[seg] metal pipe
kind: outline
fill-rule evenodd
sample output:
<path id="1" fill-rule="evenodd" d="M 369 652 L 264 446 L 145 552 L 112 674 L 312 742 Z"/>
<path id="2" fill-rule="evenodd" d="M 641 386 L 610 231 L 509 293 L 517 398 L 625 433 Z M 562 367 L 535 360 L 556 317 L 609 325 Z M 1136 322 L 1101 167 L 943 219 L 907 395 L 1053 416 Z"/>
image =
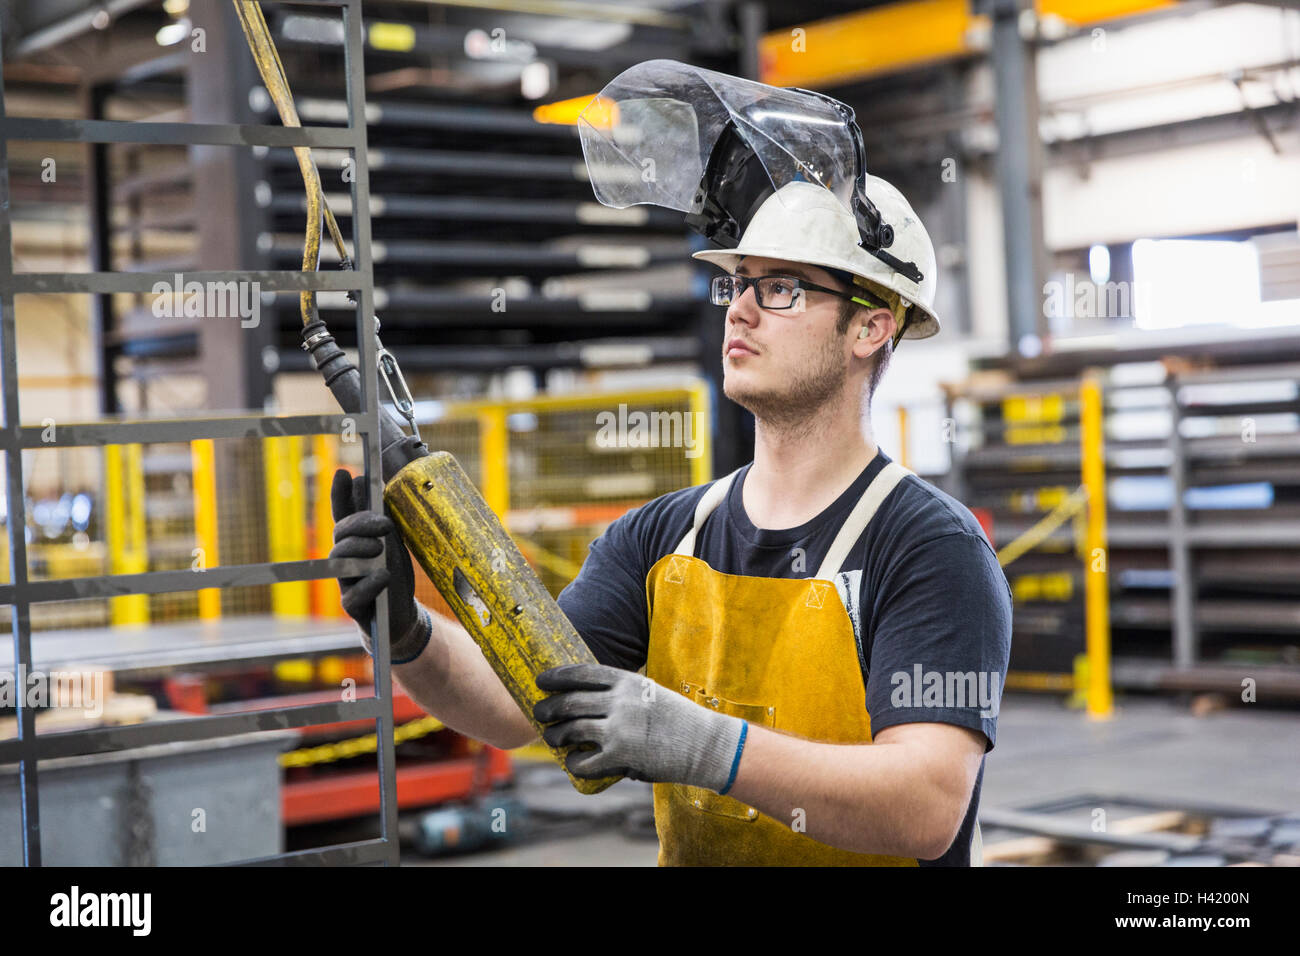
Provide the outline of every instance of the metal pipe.
<path id="1" fill-rule="evenodd" d="M 1176 668 L 1190 668 L 1195 664 L 1198 644 L 1196 614 L 1197 582 L 1192 564 L 1192 556 L 1188 538 L 1189 515 L 1184 498 L 1188 483 L 1186 446 L 1181 431 L 1183 408 L 1178 396 L 1180 384 L 1176 375 L 1170 375 L 1166 383 L 1169 390 L 1171 419 L 1169 442 L 1171 458 L 1170 478 L 1173 486 L 1173 499 L 1168 513 L 1170 566 L 1174 574 L 1174 583 L 1171 591 L 1174 664 Z"/>
<path id="2" fill-rule="evenodd" d="M 1042 280 L 1046 270 L 1042 205 L 1042 145 L 1038 129 L 1039 112 L 1035 49 L 1020 36 L 1021 13 L 1033 10 L 1024 0 L 986 0 L 976 8 L 993 19 L 993 64 L 995 79 L 998 143 L 996 169 L 1001 204 L 1009 328 L 1009 350 L 1017 353 L 1031 343 L 1031 337 L 1042 338 L 1044 323 L 1041 304 Z"/>
<path id="3" fill-rule="evenodd" d="M 585 2 L 581 0 L 400 0 L 400 2 L 440 7 L 458 7 L 515 13 L 628 23 L 672 29 L 689 30 L 691 25 L 690 17 L 650 8 L 624 6 L 620 4 Z"/>
<path id="4" fill-rule="evenodd" d="M 441 175 L 454 175 L 476 178 L 504 177 L 513 179 L 570 182 L 584 182 L 587 177 L 584 163 L 579 158 L 547 156 L 520 156 L 511 154 L 443 151 L 396 148 L 370 149 L 366 155 L 370 165 L 388 172 L 422 172 Z M 341 168 L 346 151 L 315 149 L 315 153 L 320 166 L 330 169 Z M 272 153 L 267 159 L 274 166 L 288 165 L 292 160 L 280 154 Z"/>
<path id="5" fill-rule="evenodd" d="M 19 42 L 14 51 L 14 57 L 19 58 L 48 48 L 86 33 L 95 28 L 94 21 L 101 13 L 107 12 L 110 19 L 151 4 L 157 0 L 108 0 L 79 13 L 73 15 L 58 23 L 34 32 Z"/>
<path id="6" fill-rule="evenodd" d="M 491 372 L 517 366 L 539 369 L 564 368 L 605 368 L 644 367 L 659 363 L 699 361 L 701 350 L 698 340 L 693 337 L 685 337 L 621 342 L 588 341 L 544 344 L 478 346 L 474 345 L 402 346 L 403 365 L 408 371 Z M 310 367 L 298 349 L 287 349 L 281 352 L 281 372 L 304 371 Z"/>

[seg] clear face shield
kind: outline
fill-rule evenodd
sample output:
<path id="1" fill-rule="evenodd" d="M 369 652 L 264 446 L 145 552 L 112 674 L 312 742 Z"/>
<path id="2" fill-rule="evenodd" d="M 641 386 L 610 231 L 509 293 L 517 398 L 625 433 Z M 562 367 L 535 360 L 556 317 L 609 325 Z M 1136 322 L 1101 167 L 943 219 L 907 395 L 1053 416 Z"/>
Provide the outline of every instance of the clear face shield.
<path id="1" fill-rule="evenodd" d="M 629 68 L 609 83 L 577 119 L 586 164 L 596 198 L 605 205 L 617 208 L 649 203 L 684 212 L 689 226 L 722 247 L 735 247 L 750 219 L 764 200 L 789 182 L 806 181 L 823 185 L 856 216 L 864 248 L 907 273 L 916 269 L 913 263 L 899 263 L 882 250 L 893 242 L 893 231 L 859 187 L 865 167 L 861 135 L 849 106 L 815 92 L 778 88 L 670 60 L 651 60 Z"/>

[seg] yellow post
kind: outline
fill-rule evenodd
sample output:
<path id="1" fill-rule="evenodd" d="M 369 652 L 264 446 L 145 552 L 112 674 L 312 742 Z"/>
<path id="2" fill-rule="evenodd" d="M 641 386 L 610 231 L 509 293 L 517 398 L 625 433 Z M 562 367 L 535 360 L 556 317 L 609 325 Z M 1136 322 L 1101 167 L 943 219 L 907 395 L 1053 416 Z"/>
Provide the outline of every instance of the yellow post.
<path id="1" fill-rule="evenodd" d="M 1089 371 L 1084 377 L 1080 392 L 1080 406 L 1082 477 L 1088 498 L 1085 551 L 1084 557 L 1087 672 L 1087 714 L 1093 720 L 1105 720 L 1113 717 L 1113 700 L 1110 673 L 1110 632 L 1106 519 L 1106 496 L 1102 391 L 1098 374 Z"/>
<path id="2" fill-rule="evenodd" d="M 697 486 L 712 480 L 711 421 L 709 413 L 709 395 L 706 384 L 699 382 L 689 388 L 689 413 L 691 417 L 691 434 L 695 441 L 695 448 L 690 452 L 696 456 L 690 459 L 691 485 Z"/>
<path id="3" fill-rule="evenodd" d="M 1073 662 L 1072 690 L 1067 702 L 1066 706 L 1074 710 L 1086 710 L 1088 697 L 1088 658 L 1086 653 L 1076 655 Z"/>
<path id="4" fill-rule="evenodd" d="M 141 445 L 105 445 L 105 473 L 106 535 L 110 558 L 110 573 L 115 574 L 141 574 L 148 570 L 144 500 L 144 488 Z M 110 599 L 110 621 L 114 627 L 135 627 L 148 625 L 150 616 L 148 595 L 138 594 Z"/>
<path id="5" fill-rule="evenodd" d="M 271 562 L 299 561 L 307 559 L 307 540 L 305 506 L 303 490 L 301 439 L 296 436 L 281 436 L 264 439 L 264 469 L 266 484 L 268 551 Z M 272 584 L 272 609 L 275 616 L 306 617 L 310 612 L 310 590 L 307 580 Z"/>
<path id="6" fill-rule="evenodd" d="M 198 551 L 196 568 L 204 570 L 219 566 L 217 507 L 214 443 L 211 439 L 191 441 L 191 450 L 194 504 L 195 539 Z M 221 617 L 221 594 L 218 588 L 204 588 L 197 592 L 199 618 L 207 621 Z"/>
<path id="7" fill-rule="evenodd" d="M 479 446 L 482 482 L 481 492 L 486 502 L 499 519 L 504 520 L 509 506 L 508 436 L 506 423 L 507 413 L 505 406 L 498 404 L 485 407 L 479 411 Z"/>
<path id="8" fill-rule="evenodd" d="M 328 435 L 314 435 L 312 439 L 312 454 L 316 462 L 315 471 L 316 485 L 313 509 L 311 558 L 326 559 L 333 544 L 333 522 L 330 494 L 334 472 L 337 468 L 336 439 Z M 319 616 L 344 617 L 337 582 L 332 579 L 319 579 L 309 582 L 312 613 Z"/>
<path id="9" fill-rule="evenodd" d="M 899 405 L 897 410 L 899 431 L 898 456 L 898 464 L 905 468 L 909 468 L 908 443 L 908 413 L 905 406 Z"/>

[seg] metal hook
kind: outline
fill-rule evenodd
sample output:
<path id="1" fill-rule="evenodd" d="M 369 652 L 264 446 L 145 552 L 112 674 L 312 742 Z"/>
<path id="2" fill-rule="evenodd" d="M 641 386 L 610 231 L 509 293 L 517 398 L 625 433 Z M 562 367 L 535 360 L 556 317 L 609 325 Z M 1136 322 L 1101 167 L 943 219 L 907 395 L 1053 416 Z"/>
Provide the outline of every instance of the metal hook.
<path id="1" fill-rule="evenodd" d="M 383 345 L 376 334 L 377 359 L 378 371 L 390 395 L 393 404 L 409 425 L 413 434 L 417 441 L 422 441 L 415 419 L 414 400 L 396 359 Z M 380 321 L 375 317 L 377 334 Z M 394 387 L 393 378 L 396 378 L 397 388 Z"/>

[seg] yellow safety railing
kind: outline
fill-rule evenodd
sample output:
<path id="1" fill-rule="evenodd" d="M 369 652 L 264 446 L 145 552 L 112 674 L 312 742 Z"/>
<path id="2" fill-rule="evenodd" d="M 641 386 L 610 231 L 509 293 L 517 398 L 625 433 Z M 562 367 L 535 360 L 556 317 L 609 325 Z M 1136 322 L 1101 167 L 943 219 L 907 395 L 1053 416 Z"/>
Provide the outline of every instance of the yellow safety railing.
<path id="1" fill-rule="evenodd" d="M 1081 410 L 1081 443 L 1083 482 L 1088 498 L 1087 523 L 1084 547 L 1085 576 L 1087 680 L 1087 712 L 1090 718 L 1098 720 L 1108 719 L 1113 714 L 1113 698 L 1110 674 L 1110 630 L 1108 566 L 1109 560 L 1106 527 L 1106 497 L 1102 390 L 1099 375 L 1091 372 L 1085 376 L 1080 392 Z"/>
<path id="2" fill-rule="evenodd" d="M 679 403 L 685 398 L 691 413 L 707 423 L 709 416 L 709 394 L 704 382 L 678 388 L 640 389 L 603 393 L 581 393 L 507 400 L 491 399 L 457 401 L 445 403 L 443 420 L 478 418 L 481 424 L 484 416 L 491 417 L 499 437 L 480 440 L 480 451 L 491 450 L 494 456 L 484 455 L 483 462 L 504 469 L 507 463 L 508 441 L 506 418 L 515 414 L 605 409 L 616 403 L 646 405 Z M 699 485 L 712 479 L 711 435 L 707 426 L 695 436 L 698 454 L 691 456 L 690 485 Z M 497 475 L 490 477 L 484 474 L 484 497 L 491 501 L 486 489 L 491 488 L 493 482 L 505 482 L 500 487 L 508 489 L 508 477 Z"/>
<path id="3" fill-rule="evenodd" d="M 1067 521 L 1084 511 L 1088 502 L 1088 490 L 1081 485 L 1063 501 L 1052 509 L 1049 513 L 1011 542 L 997 552 L 999 564 L 1005 567 L 1044 542 Z"/>
<path id="4" fill-rule="evenodd" d="M 504 517 L 509 507 L 510 497 L 509 484 L 507 414 L 509 414 L 505 405 L 479 407 L 477 414 L 479 425 L 479 453 L 482 466 L 481 491 L 485 501 L 498 517 Z"/>
<path id="5" fill-rule="evenodd" d="M 281 436 L 264 439 L 264 466 L 266 490 L 267 534 L 269 559 L 273 562 L 302 561 L 308 557 L 305 493 L 303 475 L 303 440 L 297 436 Z M 272 611 L 276 616 L 305 617 L 310 615 L 310 587 L 307 581 L 280 582 L 271 586 Z"/>
<path id="6" fill-rule="evenodd" d="M 591 536 L 628 508 L 663 493 L 706 482 L 712 477 L 708 386 L 702 382 L 683 387 L 638 389 L 509 400 L 444 402 L 439 420 L 427 426 L 431 445 L 453 451 L 549 586 L 560 587 L 578 574 Z M 245 447 L 226 449 L 211 440 L 193 440 L 173 449 L 118 444 L 104 447 L 103 542 L 88 546 L 36 542 L 33 551 L 54 578 L 98 573 L 127 574 L 189 566 L 202 571 L 265 549 L 266 560 L 281 562 L 327 557 L 334 541 L 329 488 L 336 468 L 359 469 L 359 444 L 348 444 L 347 436 L 322 435 L 309 437 L 280 436 L 253 440 Z M 224 614 L 264 612 L 268 605 L 275 616 L 343 616 L 336 581 L 283 582 L 234 597 L 196 577 L 195 592 L 160 608 L 156 595 L 129 595 L 96 603 L 95 613 L 119 627 L 197 616 L 201 620 L 217 620 Z M 654 447 L 609 447 L 599 436 L 598 415 L 628 405 L 629 415 L 666 413 L 692 429 L 670 443 L 666 431 Z M 236 497 L 217 474 L 225 449 L 252 463 L 260 458 L 265 507 L 246 494 Z M 0 555 L 0 578 L 6 574 L 4 555 Z M 534 415 L 532 423 L 511 418 Z"/>
<path id="7" fill-rule="evenodd" d="M 148 565 L 142 447 L 138 444 L 105 446 L 105 469 L 106 535 L 110 558 L 110 572 L 114 574 L 133 574 L 147 572 Z M 110 598 L 110 622 L 115 627 L 137 627 L 147 625 L 150 619 L 149 597 L 146 593 Z"/>
<path id="8" fill-rule="evenodd" d="M 1084 376 L 1079 393 L 1080 417 L 1081 485 L 1057 503 L 1050 512 L 996 553 L 1003 568 L 1042 544 L 1067 521 L 1075 518 L 1075 543 L 1084 568 L 1085 653 L 1076 661 L 1073 675 L 1019 675 L 1016 684 L 1038 688 L 1074 689 L 1076 702 L 1083 703 L 1090 719 L 1105 720 L 1113 716 L 1113 694 L 1110 675 L 1110 631 L 1103 404 L 1100 376 L 1092 371 Z M 1008 421 L 1022 423 L 1008 429 L 1008 442 L 1060 442 L 1064 436 L 1062 395 L 1042 396 L 1014 396 L 1014 407 L 1004 401 L 1004 415 Z M 1055 575 L 1035 575 L 1032 587 L 1068 597 L 1071 592 Z M 1017 599 L 1025 599 L 1024 589 L 1017 587 Z M 1045 421 L 1053 424 L 1022 424 Z"/>
<path id="9" fill-rule="evenodd" d="M 710 415 L 710 401 L 708 392 L 704 384 L 700 383 L 689 388 L 689 408 L 696 421 L 702 421 L 706 424 L 697 437 L 699 454 L 692 460 L 691 479 L 692 487 L 712 480 L 712 461 Z"/>
<path id="10" fill-rule="evenodd" d="M 909 414 L 906 406 L 901 404 L 897 408 L 897 414 L 899 434 L 897 463 L 904 468 L 910 468 L 909 461 Z"/>
<path id="11" fill-rule="evenodd" d="M 310 558 L 317 559 L 326 558 L 333 545 L 333 520 L 329 489 L 332 482 L 332 477 L 338 466 L 335 439 L 326 435 L 312 436 L 312 457 L 314 461 L 317 490 L 312 507 L 312 520 Z M 340 601 L 339 589 L 333 580 L 317 579 L 309 582 L 311 612 L 314 616 L 345 617 Z"/>
<path id="12" fill-rule="evenodd" d="M 692 428 L 687 485 L 705 484 L 713 476 L 708 391 L 703 381 L 684 387 L 546 396 L 523 399 L 481 399 L 445 403 L 430 441 L 437 445 L 437 425 L 472 424 L 476 434 L 463 449 L 452 449 L 459 457 L 463 452 L 477 459 L 478 474 L 466 463 L 466 468 L 476 480 L 489 506 L 511 529 L 512 507 L 516 507 L 520 489 L 514 486 L 528 479 L 516 477 L 512 483 L 510 417 L 530 414 L 539 416 L 585 411 L 596 412 L 620 407 L 686 406 L 681 410 L 692 416 Z M 516 531 L 515 538 L 522 552 L 533 563 L 567 582 L 577 575 L 582 561 L 556 553 Z M 585 437 L 593 429 L 590 422 L 581 428 Z"/>
<path id="13" fill-rule="evenodd" d="M 316 765 L 376 752 L 378 741 L 377 734 L 371 733 L 357 737 L 286 752 L 277 757 L 281 768 L 296 768 Z M 442 729 L 444 725 L 435 717 L 425 716 L 394 727 L 394 745 L 425 736 Z"/>
<path id="14" fill-rule="evenodd" d="M 195 536 L 197 553 L 195 560 L 199 570 L 217 566 L 219 562 L 216 483 L 214 442 L 210 439 L 191 441 Z M 215 587 L 197 591 L 199 619 L 208 620 L 221 617 L 221 591 Z"/>

